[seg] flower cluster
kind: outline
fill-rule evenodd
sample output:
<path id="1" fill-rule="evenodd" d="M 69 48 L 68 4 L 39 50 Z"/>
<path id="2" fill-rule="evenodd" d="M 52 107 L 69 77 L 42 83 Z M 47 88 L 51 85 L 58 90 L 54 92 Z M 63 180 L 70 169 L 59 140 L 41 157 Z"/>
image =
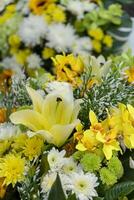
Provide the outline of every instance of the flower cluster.
<path id="1" fill-rule="evenodd" d="M 50 58 L 57 53 L 72 53 L 76 55 L 80 55 L 87 58 L 89 54 L 98 54 L 102 53 L 108 55 L 117 50 L 117 45 L 125 42 L 131 30 L 131 20 L 125 13 L 120 4 L 110 4 L 107 8 L 107 3 L 99 1 L 85 0 L 23 0 L 21 1 L 10 0 L 1 2 L 0 7 L 1 14 L 0 17 L 0 58 L 1 60 L 0 65 L 5 69 L 10 69 L 19 75 L 22 68 L 31 76 L 35 75 L 34 72 L 36 69 L 36 76 L 40 72 L 39 68 L 42 67 L 49 71 L 53 67 Z M 48 63 L 50 67 L 48 68 Z"/>

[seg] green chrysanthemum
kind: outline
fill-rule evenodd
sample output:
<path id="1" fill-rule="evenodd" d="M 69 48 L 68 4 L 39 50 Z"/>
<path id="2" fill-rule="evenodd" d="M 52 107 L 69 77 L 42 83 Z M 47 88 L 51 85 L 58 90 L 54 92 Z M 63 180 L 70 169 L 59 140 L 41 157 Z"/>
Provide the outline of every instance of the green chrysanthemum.
<path id="1" fill-rule="evenodd" d="M 108 168 L 104 167 L 100 170 L 100 178 L 103 184 L 106 184 L 107 186 L 111 186 L 115 184 L 117 182 L 117 178 L 114 173 L 111 172 Z"/>
<path id="2" fill-rule="evenodd" d="M 85 152 L 77 151 L 73 154 L 73 155 L 74 160 L 78 161 L 76 160 L 81 161 L 79 160 L 83 157 L 84 153 Z"/>
<path id="3" fill-rule="evenodd" d="M 80 162 L 83 168 L 86 172 L 92 172 L 100 169 L 101 165 L 101 160 L 99 156 L 95 154 L 91 153 L 88 153 L 84 155 Z"/>
<path id="4" fill-rule="evenodd" d="M 119 157 L 113 157 L 109 160 L 108 164 L 108 168 L 111 172 L 115 174 L 115 177 L 116 175 L 119 180 L 122 176 L 124 172 L 124 171 L 121 161 L 117 158 Z"/>

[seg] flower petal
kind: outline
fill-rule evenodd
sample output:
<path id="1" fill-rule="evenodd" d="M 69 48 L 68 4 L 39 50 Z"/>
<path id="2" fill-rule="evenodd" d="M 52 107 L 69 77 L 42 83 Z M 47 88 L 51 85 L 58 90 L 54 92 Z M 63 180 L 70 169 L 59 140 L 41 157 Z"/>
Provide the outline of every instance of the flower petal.
<path id="1" fill-rule="evenodd" d="M 24 110 L 18 111 L 16 112 L 11 114 L 10 116 L 10 120 L 15 124 L 20 124 L 24 125 L 30 129 L 34 131 L 36 131 L 44 129 L 50 128 L 47 123 L 47 122 L 43 116 L 37 112 L 32 110 L 30 110 L 26 109 L 28 110 Z"/>
<path id="2" fill-rule="evenodd" d="M 28 92 L 28 93 L 30 96 L 33 103 L 33 106 L 34 110 L 40 113 L 41 113 L 42 108 L 43 100 L 42 96 L 39 94 L 40 93 L 31 88 L 27 86 L 26 88 Z"/>

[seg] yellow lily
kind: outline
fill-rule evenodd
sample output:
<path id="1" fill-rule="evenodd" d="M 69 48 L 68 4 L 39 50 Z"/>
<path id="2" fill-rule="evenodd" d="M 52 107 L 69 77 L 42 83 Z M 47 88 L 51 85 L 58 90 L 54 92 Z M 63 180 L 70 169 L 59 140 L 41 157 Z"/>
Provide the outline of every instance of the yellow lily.
<path id="1" fill-rule="evenodd" d="M 103 144 L 103 149 L 102 149 L 105 156 L 108 161 L 112 156 L 113 150 L 118 151 L 120 151 L 121 150 L 119 144 L 119 143 L 116 139 L 116 135 L 117 135 L 116 131 L 111 129 L 108 133 L 105 133 L 103 134 L 99 132 L 96 134 L 96 139 Z"/>
<path id="2" fill-rule="evenodd" d="M 68 138 L 79 121 L 77 118 L 80 108 L 80 101 L 78 100 L 74 101 L 72 89 L 70 85 L 66 83 L 62 84 L 63 83 L 59 83 L 57 84 L 61 84 L 62 87 L 59 86 L 58 88 L 54 90 L 50 93 L 43 99 L 41 95 L 36 91 L 33 89 L 27 86 L 27 90 L 32 100 L 33 104 L 33 110 L 28 109 L 15 112 L 15 113 L 11 114 L 10 118 L 13 123 L 16 124 L 22 124 L 29 128 L 30 130 L 34 132 L 32 135 L 36 133 L 43 135 L 45 139 L 46 139 L 48 143 L 51 143 L 59 147 L 63 145 Z"/>

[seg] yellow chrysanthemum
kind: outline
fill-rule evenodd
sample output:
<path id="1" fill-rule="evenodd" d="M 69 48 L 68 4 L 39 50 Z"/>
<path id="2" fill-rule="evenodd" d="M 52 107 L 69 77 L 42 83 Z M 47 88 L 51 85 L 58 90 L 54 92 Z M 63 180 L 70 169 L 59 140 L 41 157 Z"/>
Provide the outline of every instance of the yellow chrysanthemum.
<path id="1" fill-rule="evenodd" d="M 101 40 L 103 39 L 104 35 L 103 30 L 100 28 L 93 28 L 88 31 L 88 35 L 92 37 L 96 40 L 102 41 Z"/>
<path id="2" fill-rule="evenodd" d="M 14 187 L 16 183 L 22 181 L 24 178 L 25 162 L 25 160 L 20 157 L 21 156 L 10 154 L 8 154 L 5 158 L 1 159 L 0 166 L 0 177 L 3 178 L 4 178 L 4 185 L 9 186 L 7 185 L 12 184 Z"/>
<path id="3" fill-rule="evenodd" d="M 25 144 L 26 139 L 27 141 L 28 136 L 25 134 L 21 134 L 17 136 L 16 136 L 13 141 L 12 145 L 11 145 L 14 151 L 15 150 L 17 152 L 22 151 Z"/>
<path id="4" fill-rule="evenodd" d="M 52 3 L 56 2 L 58 0 L 29 0 L 29 8 L 36 14 L 42 14 L 42 13 L 47 6 Z"/>
<path id="5" fill-rule="evenodd" d="M 128 82 L 133 83 L 134 83 L 134 67 L 131 67 L 125 70 L 125 74 L 127 77 Z"/>
<path id="6" fill-rule="evenodd" d="M 12 35 L 11 35 L 8 40 L 9 44 L 11 47 L 16 47 L 17 49 L 20 45 L 21 40 L 19 36 L 16 34 Z"/>
<path id="7" fill-rule="evenodd" d="M 63 8 L 55 4 L 49 4 L 47 8 L 46 8 L 44 12 L 46 21 L 49 23 L 54 22 L 65 22 L 66 20 L 66 16 L 64 11 Z"/>
<path id="8" fill-rule="evenodd" d="M 27 58 L 30 54 L 30 50 L 28 49 L 24 49 L 26 50 L 20 50 L 17 52 L 16 52 L 14 56 L 15 56 L 18 63 L 22 65 L 24 65 L 27 59 Z"/>
<path id="9" fill-rule="evenodd" d="M 68 54 L 70 55 L 65 56 L 67 55 L 58 55 L 54 58 L 52 58 L 55 66 L 56 68 L 57 80 L 62 81 L 66 81 L 70 82 L 75 85 L 77 85 L 79 83 L 79 79 L 77 83 L 78 76 L 82 73 L 82 72 L 84 68 L 84 65 L 80 57 L 79 56 L 77 57 L 73 56 L 73 54 Z"/>
<path id="10" fill-rule="evenodd" d="M 31 138 L 28 138 L 25 143 L 25 145 L 23 149 L 24 149 L 23 152 L 25 156 L 29 158 L 29 160 L 31 160 L 36 157 L 40 155 L 41 153 L 41 151 L 43 147 L 43 139 L 40 135 L 40 138 L 39 136 L 35 136 Z"/>
<path id="11" fill-rule="evenodd" d="M 113 44 L 113 40 L 111 36 L 109 35 L 105 35 L 103 41 L 103 42 L 107 47 L 111 48 Z"/>
<path id="12" fill-rule="evenodd" d="M 101 45 L 100 41 L 96 40 L 93 40 L 92 43 L 93 49 L 98 53 L 100 53 L 102 50 L 102 43 Z"/>
<path id="13" fill-rule="evenodd" d="M 44 59 L 48 59 L 52 57 L 52 55 L 53 57 L 55 53 L 54 49 L 48 48 L 47 47 L 43 49 L 45 50 L 42 51 L 42 56 Z"/>

